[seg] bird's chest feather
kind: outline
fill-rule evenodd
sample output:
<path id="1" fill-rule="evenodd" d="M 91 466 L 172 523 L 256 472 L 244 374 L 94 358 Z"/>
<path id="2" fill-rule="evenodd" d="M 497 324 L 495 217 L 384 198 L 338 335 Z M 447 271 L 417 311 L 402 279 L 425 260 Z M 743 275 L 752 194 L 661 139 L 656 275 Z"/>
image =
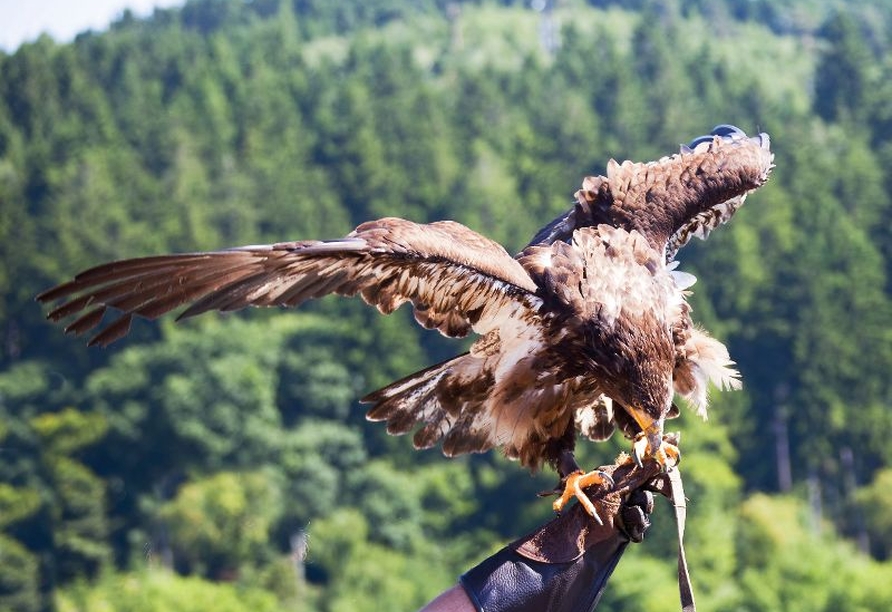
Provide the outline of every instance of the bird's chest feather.
<path id="1" fill-rule="evenodd" d="M 572 245 L 562 246 L 552 259 L 552 266 L 561 271 L 561 275 L 545 273 L 540 276 L 545 293 L 553 296 L 551 315 L 547 318 L 554 336 L 553 346 L 556 357 L 566 359 L 565 368 L 570 375 L 593 374 L 608 381 L 626 380 L 636 384 L 644 383 L 661 384 L 671 374 L 674 362 L 672 326 L 684 301 L 683 295 L 675 284 L 660 255 L 637 233 L 601 226 L 597 230 L 577 231 Z"/>

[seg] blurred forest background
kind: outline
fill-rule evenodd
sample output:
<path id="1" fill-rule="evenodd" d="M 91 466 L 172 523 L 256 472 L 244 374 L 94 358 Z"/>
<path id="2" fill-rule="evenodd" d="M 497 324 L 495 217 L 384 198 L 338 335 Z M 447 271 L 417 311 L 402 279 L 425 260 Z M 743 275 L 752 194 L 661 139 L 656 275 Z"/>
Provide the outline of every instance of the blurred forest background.
<path id="1" fill-rule="evenodd" d="M 655 159 L 721 122 L 770 133 L 778 164 L 771 180 L 726 227 L 682 252 L 682 268 L 697 274 L 694 317 L 727 342 L 744 375 L 745 391 L 717 395 L 706 425 L 686 414 L 668 428 L 682 430 L 689 504 L 688 553 L 698 600 L 705 610 L 861 611 L 887 609 L 892 599 L 892 172 L 892 5 L 886 1 L 709 0 L 516 2 L 424 0 L 195 0 L 144 19 L 126 14 L 109 28 L 60 45 L 45 36 L 0 59 L 0 609 L 18 611 L 411 610 L 453 583 L 460 572 L 551 515 L 550 502 L 534 495 L 556 481 L 550 472 L 533 477 L 494 453 L 449 461 L 365 422 L 357 397 L 465 347 L 416 328 L 404 310 L 385 318 L 355 300 L 327 299 L 297 311 L 210 315 L 180 325 L 139 323 L 130 337 L 107 350 L 89 349 L 45 322 L 34 295 L 83 269 L 110 259 L 295 239 L 340 237 L 364 220 L 391 215 L 422 221 L 454 218 L 517 251 L 541 225 L 566 208 L 583 175 L 604 173 L 608 158 Z M 625 555 L 602 601 L 606 610 L 677 610 L 672 513 L 660 503 L 648 539 Z M 580 450 L 584 465 L 607 463 L 628 443 L 617 441 Z"/>

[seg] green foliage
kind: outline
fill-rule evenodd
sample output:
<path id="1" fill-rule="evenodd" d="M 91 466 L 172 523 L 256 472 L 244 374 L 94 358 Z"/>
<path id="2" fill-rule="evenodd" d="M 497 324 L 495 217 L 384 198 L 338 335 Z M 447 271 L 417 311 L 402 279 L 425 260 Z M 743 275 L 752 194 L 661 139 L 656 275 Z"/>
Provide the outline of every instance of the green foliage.
<path id="1" fill-rule="evenodd" d="M 15 540 L 0 533 L 0 564 L 4 568 L 0 575 L 0 608 L 14 612 L 30 612 L 42 609 L 42 598 L 39 591 L 40 574 L 39 569 L 39 562 L 37 556 Z"/>
<path id="2" fill-rule="evenodd" d="M 87 415 L 69 408 L 58 412 L 49 412 L 27 419 L 22 415 L 7 414 L 8 429 L 3 432 L 3 450 L 10 456 L 0 471 L 0 530 L 0 557 L 6 557 L 0 567 L 9 568 L 8 572 L 0 572 L 0 600 L 6 602 L 3 609 L 41 609 L 44 594 L 37 594 L 42 577 L 51 567 L 54 577 L 64 580 L 83 575 L 93 575 L 111 559 L 105 503 L 105 482 L 72 455 L 101 439 L 105 431 L 105 421 L 98 415 Z M 29 389 L 7 385 L 13 396 L 29 397 Z"/>
<path id="3" fill-rule="evenodd" d="M 0 524 L 0 556 L 0 608 L 45 610 L 56 586 L 59 610 L 110 608 L 123 610 L 232 608 L 411 609 L 453 582 L 463 569 L 552 514 L 535 493 L 555 485 L 552 473 L 530 478 L 496 453 L 449 462 L 363 420 L 357 397 L 466 347 L 418 330 L 405 310 L 386 318 L 354 300 L 322 300 L 293 315 L 213 316 L 182 325 L 139 323 L 120 348 L 92 352 L 43 322 L 32 296 L 79 270 L 112 258 L 341 235 L 366 219 L 393 214 L 421 221 L 452 217 L 518 251 L 539 227 L 565 208 L 583 175 L 603 172 L 608 158 L 654 158 L 719 122 L 771 132 L 778 168 L 730 226 L 683 251 L 683 267 L 696 273 L 695 318 L 727 342 L 745 377 L 745 392 L 718 396 L 704 425 L 687 413 L 669 428 L 682 430 L 689 503 L 688 550 L 700 603 L 710 609 L 879 610 L 891 599 L 888 565 L 871 561 L 834 536 L 833 525 L 855 534 L 861 515 L 876 557 L 888 558 L 890 449 L 892 233 L 891 11 L 885 2 L 564 2 L 553 12 L 560 48 L 542 46 L 543 16 L 520 2 L 363 2 L 196 0 L 141 20 L 127 13 L 107 31 L 61 45 L 46 37 L 0 58 Z M 675 609 L 674 537 L 668 510 L 660 505 L 646 543 L 629 551 L 602 604 L 624 609 Z M 776 420 L 786 420 L 796 493 L 809 475 L 823 485 L 825 517 L 813 518 L 796 498 L 763 495 L 776 487 Z M 146 552 L 183 570 L 240 580 L 238 588 L 141 568 Z M 306 585 L 292 580 L 289 541 L 302 530 L 311 534 Z M 579 446 L 583 465 L 607 463 L 627 442 Z M 871 482 L 852 499 L 853 483 Z"/>
<path id="4" fill-rule="evenodd" d="M 892 558 L 892 469 L 884 468 L 876 473 L 873 481 L 858 492 L 856 512 L 863 513 L 871 543 L 880 558 L 887 559 Z"/>
<path id="5" fill-rule="evenodd" d="M 360 433 L 337 422 L 309 419 L 301 423 L 286 440 L 280 465 L 287 481 L 288 514 L 296 527 L 327 513 L 328 509 L 336 506 L 345 480 L 351 472 L 360 470 L 368 458 Z"/>
<path id="6" fill-rule="evenodd" d="M 454 583 L 456 574 L 438 545 L 431 541 L 418 540 L 415 547 L 402 552 L 375 542 L 379 536 L 378 531 L 386 525 L 355 510 L 339 510 L 310 525 L 309 567 L 317 567 L 328 577 L 327 592 L 331 594 L 322 609 L 331 611 L 354 610 L 377 610 L 385 600 L 398 609 L 416 609 L 432 598 L 446 586 Z"/>
<path id="7" fill-rule="evenodd" d="M 194 463 L 222 466 L 226 462 L 256 464 L 267 460 L 281 437 L 281 418 L 276 406 L 277 366 L 282 353 L 277 347 L 302 324 L 299 319 L 284 317 L 269 325 L 240 320 L 210 321 L 202 328 L 187 327 L 170 329 L 169 342 L 135 346 L 116 354 L 107 367 L 95 370 L 86 381 L 86 403 L 103 414 L 110 425 L 109 442 L 105 447 L 111 461 L 143 464 L 141 479 L 161 478 L 172 470 L 182 470 Z M 154 440 L 165 440 L 165 448 L 159 449 Z"/>
<path id="8" fill-rule="evenodd" d="M 0 529 L 14 523 L 35 513 L 40 504 L 39 492 L 32 490 L 18 487 L 14 487 L 5 483 L 0 483 Z"/>
<path id="9" fill-rule="evenodd" d="M 847 11 L 839 11 L 825 25 L 822 32 L 828 45 L 821 57 L 816 75 L 815 92 L 815 110 L 819 116 L 828 121 L 833 121 L 843 118 L 851 120 L 860 118 L 869 81 L 868 72 L 873 58 L 856 21 Z"/>
<path id="10" fill-rule="evenodd" d="M 58 593 L 55 604 L 59 612 L 84 612 L 107 609 L 125 612 L 203 612 L 210 609 L 226 612 L 239 612 L 246 610 L 261 612 L 277 612 L 281 609 L 274 595 L 252 588 L 244 588 L 231 584 L 209 582 L 197 577 L 182 577 L 170 572 L 158 569 L 148 569 L 137 573 L 121 574 L 104 574 L 96 584 L 76 583 Z"/>
<path id="11" fill-rule="evenodd" d="M 892 595 L 892 566 L 875 562 L 858 554 L 850 544 L 835 540 L 822 533 L 820 525 L 808 517 L 802 503 L 794 500 L 757 495 L 749 499 L 741 508 L 742 525 L 740 543 L 741 566 L 740 577 L 741 598 L 738 610 L 759 610 L 774 609 L 828 612 L 832 610 L 863 611 L 882 608 Z"/>
<path id="12" fill-rule="evenodd" d="M 186 484 L 180 488 L 175 498 L 160 508 L 158 518 L 165 523 L 175 544 L 174 549 L 178 565 L 211 577 L 222 577 L 237 571 L 238 567 L 252 565 L 262 559 L 272 526 L 282 513 L 281 489 L 269 475 L 261 472 L 249 473 L 223 472 L 197 482 Z"/>
<path id="13" fill-rule="evenodd" d="M 68 408 L 58 413 L 45 413 L 33 418 L 31 422 L 32 427 L 41 440 L 46 452 L 54 454 L 68 454 L 94 443 L 105 435 L 107 428 L 107 422 L 100 414 L 84 414 L 72 408 Z"/>
<path id="14" fill-rule="evenodd" d="M 678 584 L 672 561 L 668 559 L 658 559 L 633 549 L 624 554 L 623 561 L 612 576 L 599 605 L 607 609 L 619 609 L 633 612 L 658 611 L 678 610 Z"/>
<path id="15" fill-rule="evenodd" d="M 64 577 L 76 576 L 84 573 L 93 574 L 110 560 L 110 547 L 108 543 L 108 523 L 105 512 L 105 483 L 81 463 L 65 457 L 49 457 L 47 463 L 51 484 L 56 494 L 52 508 L 54 549 L 57 571 Z"/>

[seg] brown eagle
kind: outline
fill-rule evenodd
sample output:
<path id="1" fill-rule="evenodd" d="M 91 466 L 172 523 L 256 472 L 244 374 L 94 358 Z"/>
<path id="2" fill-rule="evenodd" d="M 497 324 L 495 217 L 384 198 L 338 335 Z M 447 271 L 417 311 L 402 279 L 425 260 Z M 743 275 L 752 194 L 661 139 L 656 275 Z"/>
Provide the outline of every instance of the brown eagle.
<path id="1" fill-rule="evenodd" d="M 425 224 L 390 217 L 364 223 L 340 240 L 287 242 L 199 253 L 165 255 L 118 261 L 93 268 L 37 296 L 40 302 L 64 301 L 47 315 L 52 322 L 78 315 L 64 330 L 79 335 L 99 327 L 110 309 L 117 316 L 88 342 L 104 347 L 127 334 L 133 315 L 151 319 L 188 304 L 178 320 L 211 310 L 230 311 L 250 306 L 292 306 L 329 294 L 359 296 L 385 314 L 410 301 L 418 323 L 452 338 L 474 333 L 479 337 L 466 353 L 411 375 L 363 398 L 371 406 L 368 419 L 386 421 L 389 434 L 414 432 L 414 446 L 425 449 L 440 443 L 446 456 L 499 448 L 534 471 L 546 462 L 559 471 L 566 493 L 554 504 L 558 510 L 573 494 L 588 503 L 580 488 L 603 478 L 599 473 L 582 474 L 572 457 L 577 431 L 593 439 L 604 439 L 618 426 L 635 441 L 632 454 L 638 462 L 650 457 L 667 467 L 677 460 L 678 449 L 662 440 L 664 419 L 673 412 L 673 396 L 677 391 L 705 414 L 707 381 L 732 388 L 739 383 L 725 347 L 692 324 L 684 293 L 694 278 L 674 270 L 673 253 L 695 234 L 702 237 L 733 214 L 747 193 L 766 182 L 773 161 L 767 134 L 749 138 L 738 129 L 721 126 L 678 154 L 651 163 L 609 162 L 606 177 L 585 178 L 573 209 L 544 228 L 527 248 L 513 258 L 498 244 L 452 220 Z"/>

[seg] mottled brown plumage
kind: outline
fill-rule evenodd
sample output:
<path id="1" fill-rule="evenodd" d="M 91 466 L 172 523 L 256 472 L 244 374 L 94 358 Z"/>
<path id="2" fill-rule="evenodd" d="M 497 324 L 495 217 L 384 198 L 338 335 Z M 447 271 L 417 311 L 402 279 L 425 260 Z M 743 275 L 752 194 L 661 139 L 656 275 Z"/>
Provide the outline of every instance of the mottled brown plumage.
<path id="1" fill-rule="evenodd" d="M 675 267 L 674 256 L 693 236 L 704 239 L 719 225 L 727 222 L 742 205 L 750 192 L 765 183 L 774 165 L 769 136 L 763 133 L 751 138 L 734 126 L 720 124 L 707 136 L 699 137 L 689 145 L 682 145 L 678 154 L 648 163 L 609 162 L 607 176 L 585 177 L 573 207 L 540 230 L 530 245 L 567 241 L 576 229 L 602 224 L 640 232 L 656 250 L 664 250 L 667 263 Z M 709 384 L 725 389 L 740 388 L 740 380 L 725 346 L 693 323 L 689 306 L 685 301 L 671 323 L 675 352 L 674 389 L 699 415 L 705 418 L 708 404 L 707 391 Z M 618 426 L 630 439 L 640 432 L 640 427 L 610 398 L 604 395 L 600 405 L 577 422 L 579 432 L 593 440 L 607 439 Z M 678 289 L 685 291 L 694 283 L 695 277 L 684 273 L 674 273 Z M 666 418 L 679 415 L 674 404 Z"/>
<path id="2" fill-rule="evenodd" d="M 712 135 L 697 138 L 693 147 L 683 145 L 678 154 L 652 162 L 641 163 L 609 161 L 606 176 L 588 176 L 575 195 L 575 205 L 540 230 L 529 244 L 549 244 L 557 240 L 568 241 L 577 228 L 604 224 L 640 231 L 655 249 L 665 251 L 667 263 L 694 236 L 704 239 L 719 225 L 727 222 L 743 204 L 748 194 L 765 183 L 773 166 L 769 135 L 762 133 L 750 139 L 734 126 L 720 125 L 715 128 Z"/>
<path id="3" fill-rule="evenodd" d="M 676 248 L 714 223 L 716 206 L 742 196 L 765 181 L 772 161 L 766 140 L 716 138 L 687 152 L 649 164 L 611 163 L 606 177 L 586 180 L 573 210 L 546 227 L 533 243 L 514 259 L 498 244 L 451 220 L 422 225 L 393 217 L 365 223 L 342 239 L 252 246 L 214 252 L 159 256 L 115 262 L 93 268 L 37 297 L 42 302 L 62 301 L 47 317 L 54 321 L 76 316 L 65 331 L 79 335 L 99 329 L 89 344 L 106 345 L 126 335 L 133 315 L 152 319 L 186 305 L 180 319 L 211 310 L 230 311 L 249 306 L 292 306 L 328 294 L 357 295 L 386 314 L 409 301 L 420 324 L 451 337 L 478 334 L 469 352 L 407 377 L 367 396 L 370 419 L 386 421 L 390 434 L 414 433 L 414 444 L 421 449 L 441 443 L 444 454 L 453 455 L 501 447 L 508 456 L 535 470 L 545 461 L 559 468 L 578 431 L 596 440 L 609 436 L 616 423 L 629 433 L 644 432 L 648 455 L 658 456 L 663 420 L 671 413 L 673 391 L 699 398 L 708 380 L 722 384 L 735 380 L 724 346 L 693 328 L 684 296 L 688 278 L 666 265 Z M 101 328 L 105 315 L 115 310 L 118 316 Z"/>
<path id="4" fill-rule="evenodd" d="M 308 241 L 244 247 L 215 252 L 159 256 L 112 262 L 80 273 L 75 279 L 41 294 L 38 299 L 45 302 L 80 294 L 49 313 L 48 318 L 55 321 L 84 310 L 88 311 L 66 327 L 66 332 L 80 335 L 98 326 L 109 307 L 125 313 L 89 341 L 91 345 L 107 346 L 127 333 L 132 315 L 153 319 L 185 304 L 191 304 L 177 319 L 194 316 L 210 310 L 231 311 L 250 306 L 297 306 L 305 301 L 332 293 L 347 296 L 358 295 L 386 315 L 407 301 L 412 301 L 418 323 L 452 337 L 463 337 L 491 305 L 495 291 L 514 296 L 520 291 L 535 292 L 535 287 L 522 268 L 498 244 L 450 220 L 424 225 L 396 218 L 387 218 L 362 224 L 344 239 L 331 241 Z"/>

